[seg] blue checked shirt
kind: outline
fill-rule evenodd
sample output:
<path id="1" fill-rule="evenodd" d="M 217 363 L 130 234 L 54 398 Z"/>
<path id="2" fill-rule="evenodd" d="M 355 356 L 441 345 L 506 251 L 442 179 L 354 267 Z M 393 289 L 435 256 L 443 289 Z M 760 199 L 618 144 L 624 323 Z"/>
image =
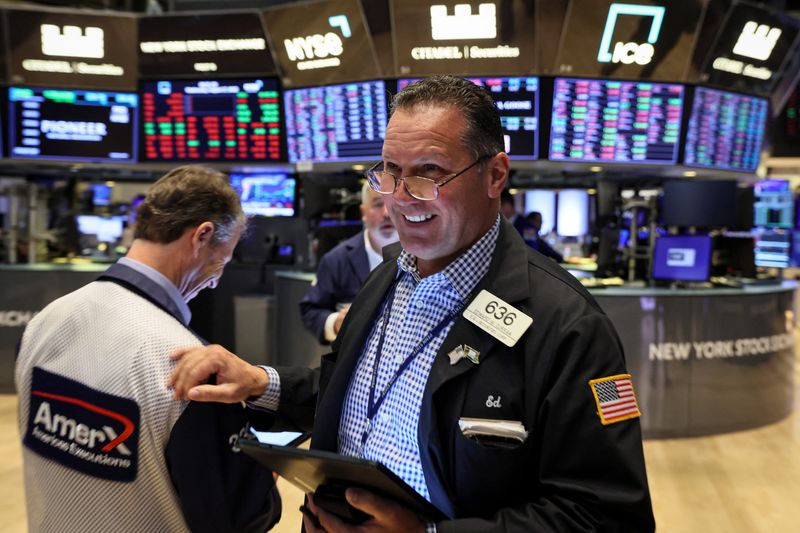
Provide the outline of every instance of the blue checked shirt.
<path id="1" fill-rule="evenodd" d="M 372 421 L 366 442 L 362 445 L 362 440 L 367 424 L 369 393 L 379 341 L 386 314 L 385 310 L 370 333 L 345 397 L 338 435 L 338 449 L 341 454 L 380 461 L 424 497 L 430 499 L 421 462 L 417 435 L 423 394 L 434 359 L 457 316 L 446 325 L 435 338 L 424 347 L 390 390 Z M 440 272 L 422 279 L 416 268 L 416 258 L 403 250 L 398 258 L 398 275 L 395 295 L 388 322 L 377 376 L 373 403 L 377 400 L 403 361 L 444 318 L 464 304 L 477 283 L 487 273 L 499 230 L 499 215 L 490 230 L 460 257 Z"/>

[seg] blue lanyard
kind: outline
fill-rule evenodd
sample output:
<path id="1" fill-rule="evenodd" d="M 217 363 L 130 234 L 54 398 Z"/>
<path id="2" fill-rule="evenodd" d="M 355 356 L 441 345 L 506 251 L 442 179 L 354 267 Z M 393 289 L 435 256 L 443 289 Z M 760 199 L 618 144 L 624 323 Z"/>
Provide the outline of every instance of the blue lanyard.
<path id="1" fill-rule="evenodd" d="M 369 392 L 366 426 L 362 438 L 362 446 L 366 443 L 372 424 L 372 420 L 379 410 L 382 404 L 399 378 L 421 352 L 459 313 L 464 303 L 458 305 L 454 310 L 446 315 L 411 352 L 400 365 L 379 396 L 375 399 L 378 372 L 387 328 L 395 295 L 398 278 L 392 286 L 383 309 L 383 323 L 374 361 Z"/>

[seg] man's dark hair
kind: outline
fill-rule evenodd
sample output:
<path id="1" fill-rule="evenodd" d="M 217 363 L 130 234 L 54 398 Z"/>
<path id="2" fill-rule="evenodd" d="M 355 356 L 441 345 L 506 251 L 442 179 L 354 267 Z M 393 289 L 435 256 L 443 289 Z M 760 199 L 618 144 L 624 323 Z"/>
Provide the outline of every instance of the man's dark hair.
<path id="1" fill-rule="evenodd" d="M 195 227 L 206 221 L 213 223 L 215 231 L 211 242 L 215 246 L 228 241 L 246 228 L 247 220 L 242 210 L 238 195 L 231 187 L 225 174 L 203 166 L 183 166 L 172 170 L 153 184 L 148 190 L 144 202 L 139 206 L 136 225 L 134 233 L 135 238 L 163 244 L 173 242 L 182 236 L 187 229 Z"/>
<path id="2" fill-rule="evenodd" d="M 399 92 L 392 100 L 390 108 L 390 115 L 399 109 L 408 111 L 418 106 L 452 106 L 461 111 L 466 121 L 466 128 L 462 141 L 463 145 L 473 153 L 475 159 L 487 155 L 494 155 L 504 150 L 503 134 L 499 112 L 493 99 L 488 91 L 463 78 L 447 75 L 437 75 L 412 83 Z"/>

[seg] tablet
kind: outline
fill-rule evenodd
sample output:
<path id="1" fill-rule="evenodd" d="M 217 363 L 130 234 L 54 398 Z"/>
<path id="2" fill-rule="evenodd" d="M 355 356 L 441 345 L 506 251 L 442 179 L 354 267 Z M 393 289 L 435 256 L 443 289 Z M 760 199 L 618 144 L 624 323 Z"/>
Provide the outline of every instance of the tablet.
<path id="1" fill-rule="evenodd" d="M 264 466 L 280 475 L 305 493 L 314 493 L 322 486 L 324 492 L 327 487 L 357 487 L 366 489 L 396 501 L 413 511 L 425 521 L 434 522 L 448 519 L 446 515 L 423 497 L 385 466 L 376 462 L 318 450 L 310 450 L 264 444 L 251 440 L 239 440 L 239 446 L 242 451 Z"/>

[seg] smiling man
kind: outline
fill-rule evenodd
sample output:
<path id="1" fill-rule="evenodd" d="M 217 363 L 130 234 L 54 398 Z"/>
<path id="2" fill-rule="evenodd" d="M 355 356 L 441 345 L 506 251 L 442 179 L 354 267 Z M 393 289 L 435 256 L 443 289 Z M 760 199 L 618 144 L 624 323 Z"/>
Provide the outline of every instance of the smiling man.
<path id="1" fill-rule="evenodd" d="M 361 525 L 347 524 L 309 501 L 305 529 L 318 532 L 316 521 L 327 531 L 476 532 L 654 531 L 654 524 L 642 450 L 639 412 L 617 334 L 608 318 L 578 282 L 549 259 L 530 249 L 512 226 L 499 215 L 501 193 L 508 178 L 509 160 L 504 148 L 499 114 L 489 93 L 460 77 L 436 76 L 410 85 L 396 95 L 386 132 L 382 159 L 367 172 L 370 186 L 383 197 L 401 242 L 371 275 L 356 298 L 329 355 L 323 359 L 311 447 L 381 462 L 451 519 L 429 524 L 398 504 L 361 489 L 347 489 L 348 503 L 373 517 Z M 182 359 L 173 380 L 177 395 L 196 399 L 234 401 L 255 394 L 272 399 L 274 408 L 287 413 L 316 399 L 309 374 L 298 369 L 257 369 L 214 347 L 175 354 Z M 218 385 L 200 385 L 210 373 L 226 376 Z"/>
<path id="2" fill-rule="evenodd" d="M 140 208 L 130 251 L 96 281 L 51 303 L 28 324 L 22 339 L 15 371 L 23 452 L 29 531 L 263 532 L 280 518 L 280 501 L 271 474 L 250 461 L 233 446 L 236 436 L 248 426 L 242 406 L 175 401 L 166 385 L 172 365 L 167 355 L 179 346 L 203 344 L 188 327 L 191 316 L 187 302 L 205 288 L 215 288 L 247 223 L 237 196 L 222 173 L 206 168 L 189 166 L 173 170 L 150 187 Z"/>

